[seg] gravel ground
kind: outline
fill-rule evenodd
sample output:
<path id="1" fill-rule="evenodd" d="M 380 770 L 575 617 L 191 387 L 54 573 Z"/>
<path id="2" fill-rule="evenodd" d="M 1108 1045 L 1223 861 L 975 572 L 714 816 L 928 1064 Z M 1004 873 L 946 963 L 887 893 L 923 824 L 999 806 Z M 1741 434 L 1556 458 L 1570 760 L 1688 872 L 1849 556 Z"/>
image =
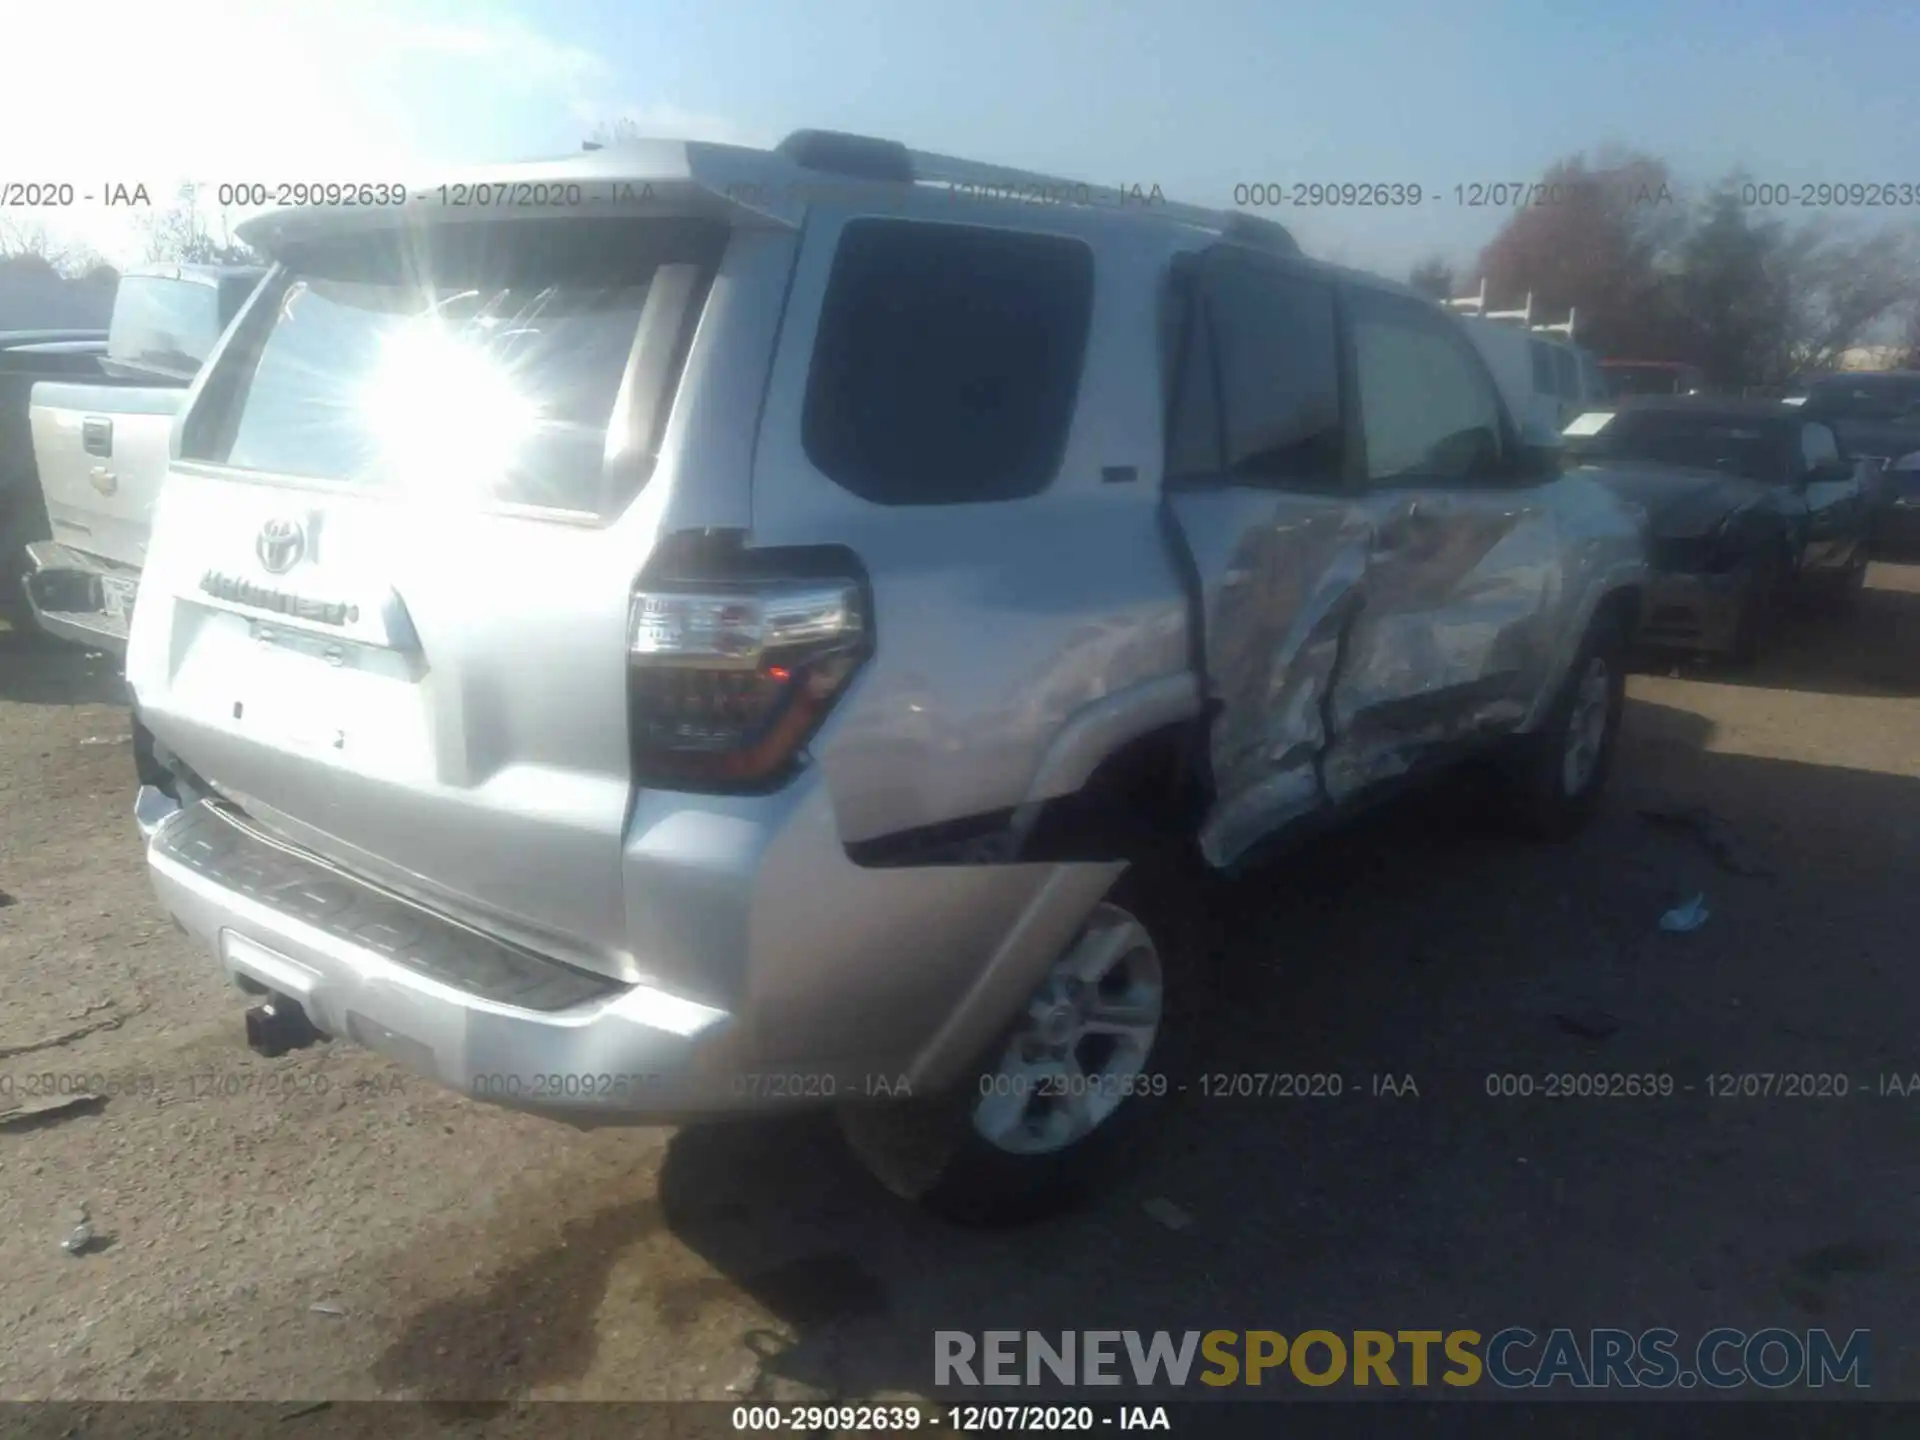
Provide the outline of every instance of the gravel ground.
<path id="1" fill-rule="evenodd" d="M 266 1061 L 243 1047 L 240 1002 L 152 901 L 131 819 L 128 726 L 108 662 L 0 635 L 0 1112 L 80 1082 L 105 1102 L 0 1128 L 0 1399 L 787 1398 L 928 1393 L 934 1328 L 1477 1328 L 1621 1325 L 1872 1328 L 1877 1392 L 1920 1397 L 1914 1347 L 1919 1100 L 1861 1093 L 1920 1071 L 1920 967 L 1920 568 L 1877 564 L 1857 614 L 1803 621 L 1757 674 L 1636 675 L 1615 786 L 1595 827 L 1567 847 L 1516 846 L 1448 793 L 1400 806 L 1311 856 L 1242 885 L 1205 920 L 1211 1070 L 1339 1073 L 1340 1099 L 1204 1099 L 1194 1090 L 1167 1103 L 1159 1146 L 1137 1178 L 1068 1221 L 1005 1235 L 950 1231 L 875 1191 L 815 1122 L 590 1133 L 478 1106 L 340 1044 Z M 1491 1099 L 1487 1076 L 1571 1071 L 1672 1074 L 1671 1099 Z M 1708 1074 L 1791 1071 L 1848 1076 L 1847 1099 L 1708 1099 Z M 1707 805 L 1737 843 L 1730 856 L 1638 813 L 1654 805 Z M 1697 934 L 1660 934 L 1661 911 L 1702 891 L 1712 916 Z M 90 1254 L 62 1250 L 83 1203 L 96 1236 Z M 1373 1076 L 1410 1077 L 1418 1095 L 1374 1096 Z"/>

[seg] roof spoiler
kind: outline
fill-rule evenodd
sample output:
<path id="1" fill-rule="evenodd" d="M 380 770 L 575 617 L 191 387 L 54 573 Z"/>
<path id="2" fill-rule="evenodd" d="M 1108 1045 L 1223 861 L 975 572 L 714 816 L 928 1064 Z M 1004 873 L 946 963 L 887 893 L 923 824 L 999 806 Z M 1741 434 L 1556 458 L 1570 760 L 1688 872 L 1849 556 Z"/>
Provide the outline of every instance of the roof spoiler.
<path id="1" fill-rule="evenodd" d="M 560 217 L 643 218 L 662 217 L 712 218 L 732 224 L 797 229 L 804 217 L 805 203 L 767 175 L 766 152 L 718 143 L 642 139 L 607 145 L 587 141 L 585 149 L 562 159 L 476 167 L 430 176 L 406 186 L 407 200 L 397 205 L 319 206 L 278 210 L 255 216 L 236 226 L 237 236 L 264 254 L 277 257 L 286 247 L 368 233 L 476 222 L 516 223 Z M 498 203 L 523 187 L 536 197 L 558 191 L 580 195 L 579 203 Z"/>
<path id="2" fill-rule="evenodd" d="M 1120 209 L 1131 208 L 1219 234 L 1225 239 L 1282 254 L 1302 254 L 1296 239 L 1282 224 L 1247 213 L 1166 201 L 1131 198 L 1126 191 L 1023 170 L 929 152 L 914 151 L 898 141 L 834 131 L 805 129 L 790 133 L 774 151 L 805 169 L 871 181 L 910 184 L 932 184 L 1046 197 L 1051 203 Z"/>

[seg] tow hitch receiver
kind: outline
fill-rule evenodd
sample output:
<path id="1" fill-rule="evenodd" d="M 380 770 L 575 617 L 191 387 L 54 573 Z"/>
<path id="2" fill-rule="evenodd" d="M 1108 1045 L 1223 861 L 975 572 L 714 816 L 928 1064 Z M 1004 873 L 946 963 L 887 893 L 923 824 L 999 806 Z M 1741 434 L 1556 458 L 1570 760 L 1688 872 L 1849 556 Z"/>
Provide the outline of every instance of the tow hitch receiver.
<path id="1" fill-rule="evenodd" d="M 249 1047 L 262 1056 L 273 1058 L 311 1045 L 326 1037 L 313 1024 L 297 1002 L 278 995 L 248 1009 L 245 1015 L 246 1038 Z"/>

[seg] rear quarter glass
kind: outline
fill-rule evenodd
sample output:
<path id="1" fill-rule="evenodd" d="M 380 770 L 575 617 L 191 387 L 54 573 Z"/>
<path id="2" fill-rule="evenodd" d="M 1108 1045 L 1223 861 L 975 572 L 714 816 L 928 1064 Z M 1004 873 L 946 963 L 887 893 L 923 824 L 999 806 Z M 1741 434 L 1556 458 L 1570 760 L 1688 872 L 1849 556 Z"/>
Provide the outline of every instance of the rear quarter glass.
<path id="1" fill-rule="evenodd" d="M 863 500 L 894 505 L 965 503 L 1023 498 L 1046 489 L 1063 460 L 1092 320 L 1093 252 L 1080 240 L 973 226 L 875 219 L 850 221 L 842 233 L 826 292 L 810 365 L 802 422 L 802 446 L 814 467 Z"/>

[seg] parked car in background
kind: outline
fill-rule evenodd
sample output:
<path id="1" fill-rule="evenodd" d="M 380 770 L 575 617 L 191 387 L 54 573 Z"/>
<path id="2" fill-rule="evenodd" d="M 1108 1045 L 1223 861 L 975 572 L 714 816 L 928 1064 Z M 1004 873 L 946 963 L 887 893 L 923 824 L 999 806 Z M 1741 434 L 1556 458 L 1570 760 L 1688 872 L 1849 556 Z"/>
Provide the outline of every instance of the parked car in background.
<path id="1" fill-rule="evenodd" d="M 50 635 L 101 650 L 123 651 L 157 494 L 166 473 L 173 418 L 208 353 L 265 273 L 263 267 L 180 265 L 130 271 L 120 279 L 108 334 L 98 360 L 100 374 L 78 382 L 39 381 L 32 388 L 29 425 L 42 528 L 24 542 L 24 592 L 35 622 Z"/>
<path id="2" fill-rule="evenodd" d="M 1504 312 L 1486 309 L 1486 286 L 1483 279 L 1477 295 L 1449 300 L 1446 306 L 1459 315 L 1461 325 L 1492 372 L 1512 413 L 1527 425 L 1556 433 L 1576 417 L 1606 402 L 1609 392 L 1594 356 L 1574 343 L 1575 316 L 1554 324 L 1534 324 L 1533 299 L 1530 293 L 1521 307 Z"/>
<path id="3" fill-rule="evenodd" d="M 36 329 L 0 333 L 0 617 L 18 626 L 31 623 L 23 587 L 27 543 L 48 534 L 34 463 L 28 413 L 32 387 L 43 379 L 99 379 L 106 346 L 106 330 Z"/>
<path id="4" fill-rule="evenodd" d="M 1844 453 L 1869 464 L 1872 472 L 1872 539 L 1875 546 L 1903 552 L 1915 542 L 1917 527 L 1914 479 L 1920 460 L 1903 464 L 1908 457 L 1920 456 L 1920 371 L 1833 374 L 1811 380 L 1793 400 L 1808 418 L 1823 420 L 1835 430 Z"/>
<path id="5" fill-rule="evenodd" d="M 1401 286 L 1307 260 L 1282 226 L 1187 206 L 1023 205 L 1010 195 L 1088 188 L 830 132 L 798 132 L 773 152 L 653 140 L 456 179 L 581 187 L 600 202 L 542 218 L 439 205 L 279 212 L 241 230 L 282 264 L 214 353 L 184 412 L 127 650 L 152 878 L 163 904 L 241 987 L 266 998 L 249 1024 L 263 1047 L 323 1033 L 370 1046 L 473 1097 L 596 1124 L 835 1104 L 856 1151 L 893 1189 L 961 1219 L 1005 1219 L 1059 1203 L 1131 1150 L 1126 1134 L 1164 1095 L 1180 984 L 1148 869 L 1170 850 L 1222 869 L 1466 754 L 1493 759 L 1516 818 L 1535 833 L 1569 834 L 1595 807 L 1622 714 L 1622 662 L 1646 565 L 1639 519 L 1592 474 L 1563 473 L 1556 444 L 1517 428 L 1482 360 L 1442 310 Z"/>
<path id="6" fill-rule="evenodd" d="M 1599 362 L 1599 367 L 1610 393 L 1617 398 L 1633 396 L 1684 396 L 1704 393 L 1707 389 L 1703 373 L 1695 366 L 1681 362 L 1605 359 Z"/>
<path id="7" fill-rule="evenodd" d="M 1913 453 L 1900 458 L 1879 472 L 1879 502 L 1875 509 L 1872 537 L 1877 548 L 1892 556 L 1907 557 L 1920 550 L 1920 453 Z"/>
<path id="8" fill-rule="evenodd" d="M 1782 603 L 1797 591 L 1828 597 L 1850 596 L 1864 580 L 1867 561 L 1867 485 L 1860 466 L 1844 458 L 1831 427 L 1777 401 L 1639 398 L 1601 416 L 1571 452 L 1579 466 L 1597 468 L 1608 488 L 1646 509 L 1651 527 L 1653 568 L 1640 635 L 1647 645 L 1722 653 L 1748 663 L 1764 648 Z"/>

